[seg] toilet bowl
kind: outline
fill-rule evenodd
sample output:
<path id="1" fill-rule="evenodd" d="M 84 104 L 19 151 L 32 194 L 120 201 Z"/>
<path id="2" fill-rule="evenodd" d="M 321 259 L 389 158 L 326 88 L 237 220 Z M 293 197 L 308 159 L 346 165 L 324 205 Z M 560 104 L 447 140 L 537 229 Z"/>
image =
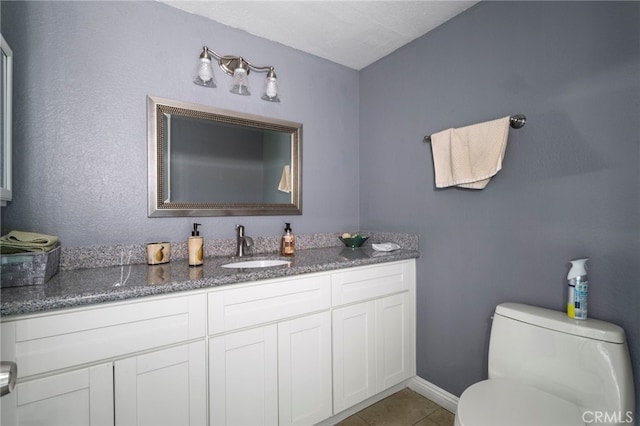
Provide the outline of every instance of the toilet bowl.
<path id="1" fill-rule="evenodd" d="M 616 325 L 595 319 L 574 320 L 567 317 L 565 313 L 521 304 L 505 303 L 496 307 L 491 332 L 489 351 L 489 379 L 473 384 L 460 396 L 455 415 L 455 426 L 516 426 L 520 425 L 557 426 L 585 425 L 592 420 L 587 414 L 596 412 L 607 414 L 599 424 L 628 424 L 628 419 L 632 418 L 635 394 L 628 348 L 623 329 Z"/>
<path id="2" fill-rule="evenodd" d="M 568 426 L 582 425 L 586 424 L 582 419 L 582 413 L 577 405 L 531 386 L 507 379 L 492 379 L 477 383 L 466 389 L 459 401 L 455 419 L 455 426 L 507 426 L 524 425 L 547 426 Z"/>

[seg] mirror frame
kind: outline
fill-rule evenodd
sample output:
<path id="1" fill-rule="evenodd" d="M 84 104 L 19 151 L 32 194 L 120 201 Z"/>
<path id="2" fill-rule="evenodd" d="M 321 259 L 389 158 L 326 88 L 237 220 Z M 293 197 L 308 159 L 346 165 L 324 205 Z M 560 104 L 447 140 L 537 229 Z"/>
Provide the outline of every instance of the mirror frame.
<path id="1" fill-rule="evenodd" d="M 298 123 L 179 101 L 157 97 L 148 96 L 148 217 L 168 217 L 233 216 L 284 215 L 302 215 L 301 155 L 302 133 L 302 124 Z M 176 114 L 187 117 L 259 129 L 286 133 L 290 135 L 291 143 L 291 166 L 292 182 L 291 203 L 235 203 L 210 201 L 193 203 L 174 202 L 163 200 L 165 180 L 163 141 L 164 134 L 163 118 L 164 114 Z"/>
<path id="2" fill-rule="evenodd" d="M 2 78 L 0 82 L 2 86 L 2 99 L 0 99 L 2 103 L 2 115 L 3 127 L 0 136 L 0 148 L 2 151 L 2 171 L 3 176 L 0 179 L 0 206 L 6 206 L 8 201 L 12 201 L 12 124 L 13 74 L 13 53 L 10 47 L 2 35 L 0 33 L 0 53 L 5 59 L 2 61 L 6 66 L 1 74 Z"/>

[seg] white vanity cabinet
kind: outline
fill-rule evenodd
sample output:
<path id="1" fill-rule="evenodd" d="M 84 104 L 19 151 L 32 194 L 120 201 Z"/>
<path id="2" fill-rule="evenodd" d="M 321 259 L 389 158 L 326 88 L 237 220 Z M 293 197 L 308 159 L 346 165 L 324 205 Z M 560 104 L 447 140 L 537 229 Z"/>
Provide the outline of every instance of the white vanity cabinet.
<path id="1" fill-rule="evenodd" d="M 339 272 L 332 275 L 333 325 L 333 396 L 334 412 L 339 412 L 415 375 L 415 270 L 412 262 L 401 262 Z"/>
<path id="2" fill-rule="evenodd" d="M 206 298 L 204 293 L 187 295 L 162 297 L 151 300 L 102 305 L 23 317 L 2 322 L 2 359 L 17 362 L 19 380 L 14 391 L 0 399 L 2 425 L 119 425 L 206 424 L 206 369 L 205 332 Z"/>
<path id="3" fill-rule="evenodd" d="M 313 424 L 332 416 L 331 393 L 331 326 L 330 303 L 330 274 L 324 273 L 271 281 L 209 293 L 209 330 L 212 334 L 209 344 L 210 425 L 266 425 Z"/>
<path id="4" fill-rule="evenodd" d="M 209 363 L 210 425 L 268 425 L 315 424 L 415 375 L 415 262 L 410 260 L 354 268 L 232 288 L 209 293 Z"/>
<path id="5" fill-rule="evenodd" d="M 245 283 L 1 319 L 1 359 L 18 364 L 18 381 L 14 391 L 1 398 L 1 425 L 92 425 L 309 425 L 328 420 L 334 415 L 415 375 L 415 261 L 411 259 L 392 262 Z"/>

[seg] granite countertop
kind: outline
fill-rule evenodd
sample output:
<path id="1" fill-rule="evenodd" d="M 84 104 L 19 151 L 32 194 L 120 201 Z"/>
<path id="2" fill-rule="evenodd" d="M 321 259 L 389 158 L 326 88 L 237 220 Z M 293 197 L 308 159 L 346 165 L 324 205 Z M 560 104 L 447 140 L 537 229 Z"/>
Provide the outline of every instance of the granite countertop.
<path id="1" fill-rule="evenodd" d="M 419 250 L 402 249 L 390 252 L 376 252 L 369 245 L 355 249 L 340 247 L 329 247 L 297 250 L 294 257 L 285 259 L 291 260 L 291 265 L 249 269 L 222 268 L 220 265 L 233 261 L 229 256 L 205 258 L 203 267 L 189 267 L 185 259 L 173 260 L 168 264 L 150 266 L 141 264 L 84 269 L 62 270 L 44 285 L 3 288 L 0 293 L 0 316 L 4 317 L 107 302 L 124 300 L 154 295 L 209 288 L 226 285 L 275 278 L 416 258 L 420 256 Z M 276 253 L 263 253 L 255 256 L 246 256 L 240 260 L 247 260 L 265 258 L 283 258 Z"/>

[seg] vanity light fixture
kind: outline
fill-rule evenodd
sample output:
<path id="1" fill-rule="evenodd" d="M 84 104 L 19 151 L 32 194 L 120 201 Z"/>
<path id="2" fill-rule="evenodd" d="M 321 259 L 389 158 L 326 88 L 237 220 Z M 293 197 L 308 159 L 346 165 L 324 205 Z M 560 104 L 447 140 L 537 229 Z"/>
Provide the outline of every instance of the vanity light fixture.
<path id="1" fill-rule="evenodd" d="M 227 55 L 226 56 L 220 55 L 206 46 L 203 46 L 194 74 L 193 83 L 204 87 L 217 88 L 212 65 L 212 58 L 217 59 L 219 67 L 227 74 L 233 77 L 231 84 L 230 92 L 235 94 L 247 96 L 251 95 L 248 76 L 251 70 L 258 72 L 266 72 L 267 74 L 261 99 L 271 102 L 279 102 L 277 78 L 273 66 L 257 66 L 251 63 L 242 57 Z"/>

